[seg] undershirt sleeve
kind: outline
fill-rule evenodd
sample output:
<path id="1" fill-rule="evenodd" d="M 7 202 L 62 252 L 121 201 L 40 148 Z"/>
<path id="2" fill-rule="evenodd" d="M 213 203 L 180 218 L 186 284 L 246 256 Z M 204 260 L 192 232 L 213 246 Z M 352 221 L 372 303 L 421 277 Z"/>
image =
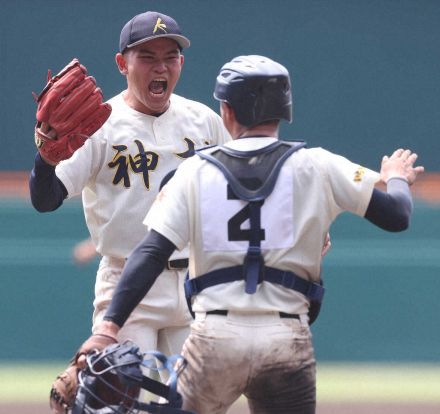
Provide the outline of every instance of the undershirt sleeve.
<path id="1" fill-rule="evenodd" d="M 110 305 L 103 319 L 108 320 L 113 322 L 122 327 L 132 312 L 148 292 L 157 278 L 163 270 L 169 258 L 175 249 L 175 245 L 165 237 L 152 229 L 132 252 L 125 265 L 119 282 L 116 288 Z"/>
<path id="2" fill-rule="evenodd" d="M 41 157 L 39 153 L 36 154 L 34 168 L 32 169 L 29 180 L 29 185 L 31 200 L 32 204 L 37 211 L 44 212 L 54 211 L 61 206 L 68 193 L 62 181 L 56 176 L 55 167 L 45 162 Z"/>
<path id="3" fill-rule="evenodd" d="M 413 203 L 411 194 L 408 183 L 404 180 L 399 178 L 392 178 L 387 183 L 387 191 L 385 192 L 374 188 L 371 199 L 365 214 L 365 218 L 377 226 L 385 230 L 392 232 L 397 232 L 405 230 L 408 228 L 413 207 Z"/>

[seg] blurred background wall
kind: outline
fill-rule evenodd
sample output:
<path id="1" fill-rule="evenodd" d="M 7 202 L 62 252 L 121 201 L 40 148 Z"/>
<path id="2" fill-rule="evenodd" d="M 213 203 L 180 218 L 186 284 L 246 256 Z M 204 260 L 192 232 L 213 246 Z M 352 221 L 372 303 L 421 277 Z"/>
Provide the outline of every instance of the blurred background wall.
<path id="1" fill-rule="evenodd" d="M 439 171 L 440 127 L 440 2 L 433 0 L 203 0 L 131 1 L 113 0 L 0 0 L 2 23 L 0 27 L 0 135 L 1 139 L 0 174 L 9 197 L 0 192 L 0 318 L 2 325 L 0 361 L 68 359 L 89 333 L 95 273 L 98 261 L 79 268 L 72 262 L 71 251 L 75 243 L 88 235 L 79 199 L 67 203 L 57 212 L 46 215 L 35 212 L 30 205 L 25 186 L 26 175 L 32 167 L 35 150 L 33 139 L 35 107 L 31 92 L 39 92 L 45 84 L 47 69 L 57 72 L 74 57 L 79 58 L 102 88 L 107 99 L 125 88 L 125 79 L 118 73 L 114 60 L 121 28 L 133 15 L 148 10 L 157 10 L 174 16 L 193 43 L 185 53 L 185 67 L 176 93 L 203 102 L 217 110 L 212 94 L 216 74 L 223 63 L 240 54 L 263 54 L 283 63 L 291 72 L 295 104 L 293 124 L 281 127 L 285 139 L 305 139 L 310 146 L 322 146 L 373 169 L 378 169 L 381 157 L 399 147 L 409 147 L 418 153 L 428 172 L 433 174 Z M 440 210 L 435 202 L 417 199 L 411 230 L 399 235 L 383 233 L 358 217 L 342 216 L 332 228 L 333 249 L 325 259 L 323 272 L 327 293 L 321 316 L 312 329 L 319 360 L 440 361 L 438 344 L 440 340 L 438 291 Z M 19 195 L 6 184 L 10 176 L 21 177 Z"/>
<path id="2" fill-rule="evenodd" d="M 0 27 L 0 76 L 1 84 L 0 105 L 2 154 L 0 169 L 27 170 L 32 164 L 34 149 L 32 140 L 35 106 L 31 92 L 39 92 L 45 83 L 47 69 L 57 72 L 74 57 L 78 57 L 96 78 L 106 97 L 110 98 L 124 88 L 125 80 L 119 73 L 114 62 L 121 28 L 133 15 L 148 10 L 157 10 L 173 15 L 193 43 L 185 53 L 186 63 L 177 92 L 187 97 L 202 101 L 217 110 L 218 106 L 212 95 L 215 77 L 222 64 L 239 54 L 264 54 L 282 63 L 291 71 L 295 104 L 294 124 L 284 126 L 283 137 L 307 140 L 310 146 L 323 146 L 373 168 L 378 168 L 380 156 L 399 146 L 408 146 L 418 152 L 428 170 L 439 170 L 438 157 L 440 146 L 440 3 L 435 0 L 163 0 L 156 1 L 137 0 L 0 0 L 2 23 Z"/>
<path id="3" fill-rule="evenodd" d="M 440 264 L 439 254 L 440 208 L 418 200 L 411 227 L 406 233 L 396 234 L 382 232 L 366 221 L 354 216 L 342 215 L 331 229 L 333 247 L 324 260 L 323 276 L 327 290 L 320 317 L 312 327 L 318 361 L 440 362 L 440 331 L 439 326 L 440 304 L 438 299 Z M 72 250 L 76 243 L 87 236 L 80 202 L 71 201 L 55 212 L 45 216 L 35 212 L 27 200 L 0 199 L 1 232 L 0 243 L 0 311 L 1 331 L 0 362 L 23 360 L 68 360 L 90 333 L 94 282 L 98 258 L 83 267 L 73 263 Z"/>

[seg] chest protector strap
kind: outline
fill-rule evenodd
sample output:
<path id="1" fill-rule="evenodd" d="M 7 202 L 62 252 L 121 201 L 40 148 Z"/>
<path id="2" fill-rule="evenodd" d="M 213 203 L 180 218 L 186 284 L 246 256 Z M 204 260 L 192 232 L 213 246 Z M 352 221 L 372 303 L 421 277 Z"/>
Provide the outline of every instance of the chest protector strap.
<path id="1" fill-rule="evenodd" d="M 240 199 L 248 202 L 248 209 L 250 225 L 249 234 L 249 244 L 243 265 L 220 269 L 208 273 L 193 279 L 186 278 L 185 287 L 185 293 L 189 304 L 192 297 L 208 287 L 239 280 L 245 280 L 245 291 L 249 294 L 256 293 L 257 285 L 264 280 L 278 284 L 302 293 L 313 301 L 321 303 L 325 289 L 319 284 L 308 281 L 291 272 L 265 266 L 263 257 L 261 253 L 261 230 L 261 208 L 266 198 L 270 195 L 274 188 L 280 171 L 285 161 L 296 151 L 306 146 L 305 142 L 286 143 L 288 142 L 277 141 L 272 144 L 258 150 L 242 152 L 226 147 L 212 147 L 196 152 L 198 156 L 212 163 L 221 170 L 235 196 Z"/>

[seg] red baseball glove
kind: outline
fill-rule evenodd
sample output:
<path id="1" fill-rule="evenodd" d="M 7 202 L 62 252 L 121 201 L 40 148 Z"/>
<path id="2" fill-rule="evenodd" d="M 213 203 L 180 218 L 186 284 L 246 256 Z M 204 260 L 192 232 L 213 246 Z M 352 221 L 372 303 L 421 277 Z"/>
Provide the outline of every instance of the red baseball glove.
<path id="1" fill-rule="evenodd" d="M 48 83 L 39 95 L 33 94 L 38 105 L 36 114 L 37 122 L 35 129 L 35 141 L 42 158 L 54 166 L 61 161 L 70 158 L 77 149 L 84 145 L 85 141 L 103 125 L 111 114 L 111 106 L 103 101 L 102 90 L 97 86 L 94 78 L 87 75 L 87 69 L 79 63 L 78 59 L 73 59 L 65 68 L 55 76 L 51 78 L 51 71 L 48 72 Z"/>

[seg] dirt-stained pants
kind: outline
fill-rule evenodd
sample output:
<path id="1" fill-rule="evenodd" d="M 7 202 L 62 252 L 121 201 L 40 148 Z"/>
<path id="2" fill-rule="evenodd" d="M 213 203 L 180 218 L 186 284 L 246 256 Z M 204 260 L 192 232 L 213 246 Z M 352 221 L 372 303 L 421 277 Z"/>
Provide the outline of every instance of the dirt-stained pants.
<path id="1" fill-rule="evenodd" d="M 182 394 L 184 402 L 183 408 L 201 414 L 225 414 L 228 409 L 242 394 L 247 397 L 250 410 L 252 414 L 314 414 L 316 405 L 316 368 L 310 330 L 306 322 L 295 319 L 281 319 L 278 313 L 250 314 L 229 312 L 227 316 L 198 313 L 191 327 L 191 333 L 184 345 L 183 356 L 188 360 L 188 365 L 179 379 L 179 390 Z"/>

